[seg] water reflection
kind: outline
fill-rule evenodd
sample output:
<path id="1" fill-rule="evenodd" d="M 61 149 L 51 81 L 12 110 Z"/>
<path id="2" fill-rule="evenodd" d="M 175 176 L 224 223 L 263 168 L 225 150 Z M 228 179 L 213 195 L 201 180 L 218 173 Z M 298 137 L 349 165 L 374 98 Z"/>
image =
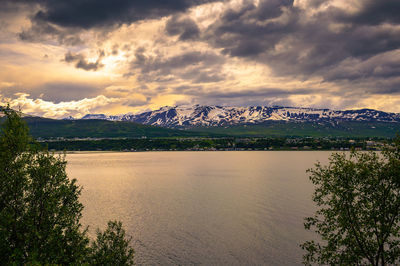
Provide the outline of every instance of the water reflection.
<path id="1" fill-rule="evenodd" d="M 303 217 L 313 214 L 314 206 L 311 200 L 312 187 L 305 172 L 309 168 L 318 160 L 326 162 L 330 152 L 319 152 L 235 151 L 233 152 L 155 152 L 133 153 L 99 153 L 71 154 L 67 155 L 69 176 L 78 179 L 79 184 L 83 186 L 81 201 L 85 205 L 83 223 L 89 225 L 93 232 L 96 227 L 103 228 L 108 220 L 117 219 L 122 221 L 129 234 L 133 236 L 136 253 L 136 263 L 141 264 L 185 264 L 204 264 L 211 265 L 220 264 L 239 265 L 250 264 L 287 265 L 300 264 L 302 252 L 298 244 L 312 236 L 303 229 Z"/>

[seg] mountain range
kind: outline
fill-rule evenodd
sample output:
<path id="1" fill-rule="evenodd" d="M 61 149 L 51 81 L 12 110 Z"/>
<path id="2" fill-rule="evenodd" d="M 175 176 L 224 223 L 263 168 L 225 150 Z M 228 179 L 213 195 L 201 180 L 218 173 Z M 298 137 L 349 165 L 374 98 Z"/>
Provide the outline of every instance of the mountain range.
<path id="1" fill-rule="evenodd" d="M 385 112 L 369 109 L 338 111 L 326 109 L 284 107 L 267 107 L 263 106 L 243 107 L 202 106 L 201 105 L 187 106 L 163 107 L 157 110 L 134 114 L 127 114 L 110 116 L 103 114 L 88 114 L 78 119 L 71 117 L 59 120 L 21 114 L 28 125 L 33 136 L 44 139 L 65 138 L 140 138 L 144 137 L 153 138 L 206 137 L 311 137 L 368 138 L 372 137 L 383 138 L 392 138 L 400 133 L 400 114 Z M 0 124 L 5 120 L 0 113 Z"/>
<path id="2" fill-rule="evenodd" d="M 157 110 L 135 114 L 111 115 L 99 114 L 88 114 L 82 117 L 81 120 L 95 119 L 98 120 L 123 121 L 133 122 L 142 124 L 172 128 L 214 127 L 262 124 L 268 122 L 308 122 L 319 123 L 328 122 L 332 123 L 347 122 L 381 122 L 400 123 L 400 114 L 395 113 L 391 113 L 369 109 L 351 110 L 339 111 L 327 109 L 287 107 L 280 107 L 276 106 L 272 107 L 262 106 L 240 107 L 207 106 L 201 105 L 195 105 L 193 106 L 185 106 L 163 107 Z M 69 120 L 75 120 L 75 118 L 70 117 Z"/>

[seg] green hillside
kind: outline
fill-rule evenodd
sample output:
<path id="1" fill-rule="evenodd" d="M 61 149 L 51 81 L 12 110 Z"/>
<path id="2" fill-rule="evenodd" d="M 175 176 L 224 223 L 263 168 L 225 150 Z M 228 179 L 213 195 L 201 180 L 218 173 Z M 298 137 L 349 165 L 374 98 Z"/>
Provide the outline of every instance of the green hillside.
<path id="1" fill-rule="evenodd" d="M 189 129 L 193 131 L 241 137 L 325 137 L 376 137 L 391 138 L 400 132 L 400 123 L 378 122 L 366 122 L 358 121 L 333 123 L 327 122 L 318 123 L 306 122 L 296 122 L 272 121 L 263 124 L 217 127 L 196 127 Z"/>
<path id="2" fill-rule="evenodd" d="M 64 137 L 65 138 L 83 138 L 87 137 L 96 138 L 139 138 L 144 136 L 153 138 L 162 137 L 180 137 L 203 136 L 207 136 L 211 133 L 199 133 L 188 131 L 170 129 L 145 125 L 129 122 L 98 120 L 58 120 L 35 117 L 25 117 L 24 119 L 27 123 L 30 129 L 30 133 L 35 137 L 48 138 Z"/>
<path id="3" fill-rule="evenodd" d="M 311 122 L 297 122 L 271 121 L 255 125 L 244 125 L 217 127 L 195 127 L 185 130 L 171 129 L 129 122 L 98 120 L 58 120 L 36 117 L 25 117 L 24 119 L 27 123 L 33 136 L 47 139 L 60 137 L 67 138 L 138 138 L 142 137 L 157 138 L 192 137 L 222 137 L 226 136 L 237 137 L 346 137 L 368 137 L 391 138 L 400 132 L 400 123 L 378 122 L 365 122 L 359 121 L 332 123 L 328 122 L 315 123 Z"/>

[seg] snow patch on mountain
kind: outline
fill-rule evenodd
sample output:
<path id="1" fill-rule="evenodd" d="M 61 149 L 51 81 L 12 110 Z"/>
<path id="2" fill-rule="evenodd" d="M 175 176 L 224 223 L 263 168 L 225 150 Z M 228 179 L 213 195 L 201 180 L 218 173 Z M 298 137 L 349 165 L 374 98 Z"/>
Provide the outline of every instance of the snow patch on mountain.
<path id="1" fill-rule="evenodd" d="M 332 122 L 343 121 L 359 121 L 382 122 L 400 122 L 400 114 L 390 113 L 369 109 L 339 111 L 326 109 L 288 107 L 269 107 L 265 106 L 235 107 L 211 106 L 193 105 L 195 106 L 185 106 L 163 107 L 157 110 L 136 114 L 127 114 L 115 116 L 108 116 L 104 114 L 88 114 L 80 119 L 98 119 L 116 121 L 130 121 L 150 125 L 154 125 L 166 127 L 182 127 L 205 126 L 218 126 L 248 124 L 256 124 L 271 121 L 280 121 L 315 122 L 328 121 Z"/>

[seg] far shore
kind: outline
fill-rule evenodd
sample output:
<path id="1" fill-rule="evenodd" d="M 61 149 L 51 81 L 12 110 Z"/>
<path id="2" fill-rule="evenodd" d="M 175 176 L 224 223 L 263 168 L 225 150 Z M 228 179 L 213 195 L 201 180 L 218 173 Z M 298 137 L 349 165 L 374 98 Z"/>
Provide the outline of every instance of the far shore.
<path id="1" fill-rule="evenodd" d="M 272 150 L 214 150 L 161 150 L 150 150 L 148 151 L 144 150 L 136 151 L 65 151 L 66 154 L 91 154 L 112 153 L 140 153 L 147 152 L 145 153 L 152 152 L 283 152 L 281 151 L 306 152 L 318 151 L 327 152 L 348 152 L 351 150 L 320 150 L 316 149 L 312 150 L 313 149 L 307 150 L 302 150 L 280 149 L 274 149 Z M 56 154 L 62 154 L 65 152 L 63 151 L 50 151 Z M 366 151 L 368 150 L 364 150 L 362 151 Z"/>

